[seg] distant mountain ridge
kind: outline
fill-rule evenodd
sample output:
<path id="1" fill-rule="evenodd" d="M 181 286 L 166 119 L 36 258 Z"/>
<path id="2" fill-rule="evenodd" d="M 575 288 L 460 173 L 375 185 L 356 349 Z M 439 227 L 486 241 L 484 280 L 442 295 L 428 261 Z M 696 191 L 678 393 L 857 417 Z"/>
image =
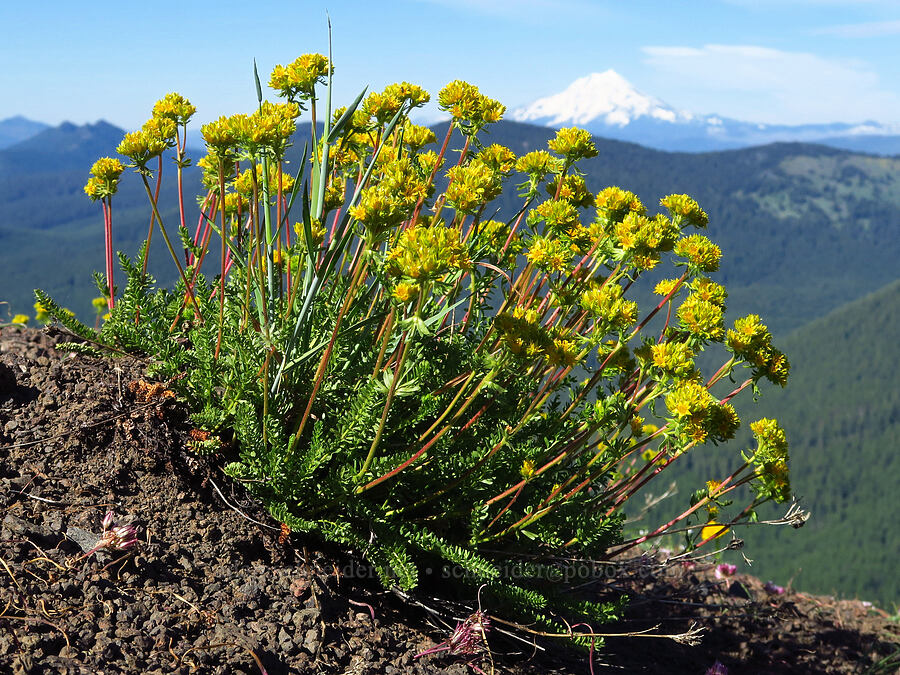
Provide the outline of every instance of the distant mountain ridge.
<path id="1" fill-rule="evenodd" d="M 35 135 L 45 129 L 49 128 L 49 125 L 28 119 L 20 115 L 0 120 L 0 150 L 25 140 Z"/>
<path id="2" fill-rule="evenodd" d="M 58 126 L 44 128 L 28 138 L 0 151 L 0 171 L 12 171 L 34 173 L 72 169 L 82 170 L 87 174 L 93 161 L 99 157 L 115 155 L 115 149 L 122 139 L 124 131 L 101 119 L 94 124 L 78 125 L 68 122 L 64 122 Z M 85 167 L 84 158 L 93 155 L 94 159 Z"/>
<path id="3" fill-rule="evenodd" d="M 564 126 L 579 126 L 598 136 L 631 142 L 666 151 L 699 152 L 741 148 L 777 142 L 812 142 L 869 153 L 887 155 L 900 154 L 900 127 L 883 125 L 876 122 L 791 125 L 774 125 L 745 122 L 716 115 L 700 115 L 675 109 L 659 99 L 641 92 L 613 69 L 576 79 L 564 90 L 512 110 L 509 116 L 512 120 L 557 128 Z"/>

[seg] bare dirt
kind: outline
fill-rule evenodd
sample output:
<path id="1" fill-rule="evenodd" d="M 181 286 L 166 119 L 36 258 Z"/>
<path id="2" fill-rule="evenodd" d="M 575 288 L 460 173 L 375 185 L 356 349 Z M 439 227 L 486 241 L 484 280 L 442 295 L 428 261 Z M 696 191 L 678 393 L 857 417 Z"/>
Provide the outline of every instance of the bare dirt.
<path id="1" fill-rule="evenodd" d="M 709 565 L 660 566 L 652 557 L 585 593 L 626 594 L 632 599 L 625 619 L 601 630 L 621 634 L 653 628 L 655 634 L 681 634 L 694 624 L 703 630 L 702 642 L 694 647 L 667 638 L 613 637 L 594 655 L 565 646 L 564 641 L 504 628 L 498 617 L 487 636 L 489 649 L 469 658 L 444 652 L 416 656 L 447 641 L 457 621 L 471 611 L 438 598 L 439 585 L 410 597 L 381 589 L 362 560 L 311 538 L 286 533 L 221 472 L 222 457 L 193 454 L 191 427 L 183 409 L 163 386 L 147 386 L 144 361 L 127 357 L 111 361 L 56 351 L 58 336 L 31 329 L 0 330 L 0 673 L 182 674 L 407 673 L 705 673 L 718 662 L 729 673 L 900 673 L 900 623 L 866 603 L 813 596 L 791 590 L 779 595 L 768 592 L 761 581 L 741 574 L 719 581 Z M 117 525 L 133 525 L 140 543 L 125 550 L 102 549 L 86 555 L 103 531 L 102 519 L 111 510 Z"/>

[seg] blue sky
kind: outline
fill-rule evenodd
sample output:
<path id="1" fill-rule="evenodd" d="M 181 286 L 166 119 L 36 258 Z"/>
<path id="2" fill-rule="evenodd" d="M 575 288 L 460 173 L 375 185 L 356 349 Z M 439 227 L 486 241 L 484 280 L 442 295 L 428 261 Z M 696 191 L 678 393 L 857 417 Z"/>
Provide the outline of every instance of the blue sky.
<path id="1" fill-rule="evenodd" d="M 451 79 L 466 79 L 511 108 L 561 90 L 580 76 L 613 68 L 639 89 L 679 109 L 768 123 L 858 122 L 870 119 L 900 125 L 900 2 L 894 0 L 470 0 L 310 1 L 156 0 L 150 2 L 44 0 L 0 3 L 4 39 L 0 44 L 0 120 L 17 114 L 54 124 L 66 120 L 82 123 L 104 119 L 126 128 L 136 128 L 146 119 L 154 101 L 169 91 L 179 91 L 198 106 L 198 122 L 254 108 L 252 61 L 255 57 L 265 82 L 272 67 L 308 52 L 327 53 L 326 10 L 332 18 L 337 103 L 347 103 L 366 85 L 376 89 L 401 79 L 419 84 L 434 94 Z"/>

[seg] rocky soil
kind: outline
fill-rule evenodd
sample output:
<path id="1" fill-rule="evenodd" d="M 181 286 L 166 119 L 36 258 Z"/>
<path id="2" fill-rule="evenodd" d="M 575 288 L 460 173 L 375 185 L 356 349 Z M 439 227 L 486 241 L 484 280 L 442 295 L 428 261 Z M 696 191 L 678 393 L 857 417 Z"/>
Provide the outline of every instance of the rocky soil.
<path id="1" fill-rule="evenodd" d="M 325 673 L 704 673 L 718 662 L 727 673 L 895 673 L 900 667 L 900 624 L 882 611 L 859 601 L 842 601 L 795 592 L 769 593 L 758 579 L 742 575 L 716 580 L 711 565 L 660 565 L 651 556 L 602 583 L 585 587 L 585 593 L 625 593 L 632 599 L 626 619 L 601 629 L 612 634 L 652 629 L 655 634 L 682 634 L 693 624 L 704 631 L 698 647 L 666 638 L 612 637 L 594 655 L 567 647 L 559 639 L 539 638 L 493 620 L 487 649 L 470 657 L 442 652 L 416 656 L 447 641 L 456 623 L 473 610 L 438 599 L 439 585 L 412 597 L 382 590 L 361 560 L 312 539 L 286 533 L 220 472 L 221 458 L 192 454 L 191 424 L 164 386 L 145 381 L 144 363 L 131 357 L 110 361 L 55 351 L 57 336 L 30 329 L 9 328 L 0 330 L 0 673 L 264 674 Z M 122 551 L 109 547 L 92 552 L 103 532 L 103 517 L 111 510 L 115 521 L 106 528 L 134 526 L 139 543 Z"/>

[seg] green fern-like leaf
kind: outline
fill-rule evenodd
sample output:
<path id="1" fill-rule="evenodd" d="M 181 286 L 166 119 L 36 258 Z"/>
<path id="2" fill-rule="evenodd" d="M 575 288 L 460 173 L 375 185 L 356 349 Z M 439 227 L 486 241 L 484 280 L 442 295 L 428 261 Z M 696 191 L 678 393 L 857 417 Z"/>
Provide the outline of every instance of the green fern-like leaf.
<path id="1" fill-rule="evenodd" d="M 46 310 L 49 315 L 55 319 L 73 334 L 86 340 L 93 342 L 98 342 L 98 335 L 96 331 L 77 320 L 73 313 L 57 304 L 47 293 L 40 289 L 36 289 L 34 293 L 37 300 Z"/>

